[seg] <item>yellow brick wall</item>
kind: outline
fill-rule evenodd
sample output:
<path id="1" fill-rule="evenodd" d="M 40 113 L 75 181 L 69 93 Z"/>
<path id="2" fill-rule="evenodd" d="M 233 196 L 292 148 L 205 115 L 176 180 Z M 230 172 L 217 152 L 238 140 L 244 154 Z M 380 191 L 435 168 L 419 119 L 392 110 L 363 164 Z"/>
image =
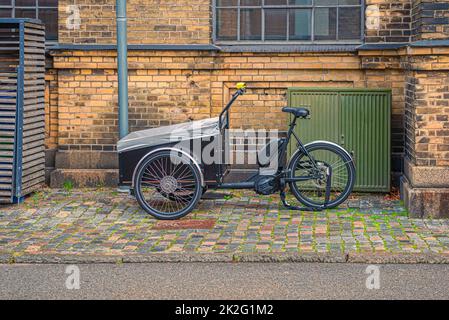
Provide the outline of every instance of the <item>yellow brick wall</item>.
<path id="1" fill-rule="evenodd" d="M 402 152 L 403 136 L 404 88 L 405 83 L 403 71 L 399 69 L 399 62 L 386 65 L 379 62 L 368 63 L 370 57 L 361 57 L 352 53 L 314 54 L 220 53 L 207 52 L 129 51 L 129 109 L 130 127 L 132 131 L 218 115 L 225 103 L 229 100 L 236 82 L 243 81 L 248 83 L 248 93 L 239 99 L 232 108 L 231 121 L 233 128 L 265 128 L 286 129 L 287 116 L 280 111 L 287 103 L 287 88 L 292 87 L 342 87 L 391 88 L 393 93 L 393 137 L 395 152 Z M 115 51 L 67 51 L 53 53 L 58 85 L 58 130 L 49 134 L 58 136 L 59 150 L 97 150 L 110 151 L 114 149 L 117 138 L 117 78 L 115 68 Z"/>
<path id="2" fill-rule="evenodd" d="M 127 0 L 128 34 L 130 44 L 207 44 L 212 42 L 212 0 Z M 363 3 L 369 10 L 365 19 L 368 23 L 365 29 L 365 41 L 369 43 L 390 42 L 406 42 L 410 40 L 449 39 L 449 0 L 367 0 Z M 115 44 L 116 25 L 115 20 L 115 0 L 60 0 L 58 4 L 59 26 L 59 43 L 106 44 Z M 79 27 L 72 28 L 75 10 L 71 6 L 75 6 L 79 14 L 80 20 Z M 372 19 L 379 22 L 377 26 L 370 25 Z"/>
<path id="3" fill-rule="evenodd" d="M 411 28 L 413 41 L 436 39 L 449 39 L 449 0 L 411 0 L 411 7 L 412 24 Z"/>
<path id="4" fill-rule="evenodd" d="M 370 7 L 378 10 L 379 24 L 377 28 L 366 28 L 365 33 L 365 41 L 370 43 L 387 42 L 408 42 L 410 38 L 410 28 L 411 22 L 410 9 L 411 7 L 410 0 L 366 0 L 365 4 L 368 9 Z"/>
<path id="5" fill-rule="evenodd" d="M 53 149 L 57 147 L 58 142 L 57 140 L 59 128 L 58 127 L 58 91 L 57 70 L 53 68 L 53 61 L 51 57 L 47 57 L 46 61 L 45 88 L 45 124 L 46 122 L 45 130 L 46 134 L 45 145 L 47 149 Z"/>
<path id="6" fill-rule="evenodd" d="M 449 48 L 426 48 L 420 49 L 410 50 L 410 55 L 407 59 L 408 67 L 406 82 L 406 98 L 405 119 L 406 141 L 406 154 L 414 165 L 423 166 L 449 166 Z"/>
<path id="7" fill-rule="evenodd" d="M 210 0 L 127 0 L 128 29 L 128 44 L 209 44 L 211 37 L 211 19 Z M 59 43 L 88 44 L 115 44 L 116 31 L 115 14 L 115 0 L 60 0 L 58 5 L 59 23 Z M 66 9 L 71 5 L 75 5 L 79 10 L 80 23 L 78 28 L 68 28 L 67 21 L 72 22 L 73 11 Z"/>

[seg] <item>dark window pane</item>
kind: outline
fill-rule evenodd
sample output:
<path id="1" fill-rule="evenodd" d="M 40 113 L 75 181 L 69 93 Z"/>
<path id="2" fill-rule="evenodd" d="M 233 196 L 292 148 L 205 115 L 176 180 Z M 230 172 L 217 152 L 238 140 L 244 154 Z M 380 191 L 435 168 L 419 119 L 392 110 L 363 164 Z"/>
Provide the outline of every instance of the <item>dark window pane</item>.
<path id="1" fill-rule="evenodd" d="M 289 40 L 311 40 L 311 15 L 312 9 L 293 9 L 290 11 L 289 34 Z"/>
<path id="2" fill-rule="evenodd" d="M 0 5 L 3 6 L 12 6 L 12 0 L 0 0 Z"/>
<path id="3" fill-rule="evenodd" d="M 338 0 L 315 0 L 314 4 L 318 6 L 331 5 L 336 5 L 338 4 Z"/>
<path id="4" fill-rule="evenodd" d="M 287 40 L 287 9 L 265 9 L 265 40 Z"/>
<path id="5" fill-rule="evenodd" d="M 221 7 L 221 6 L 225 7 L 226 6 L 237 6 L 238 4 L 238 0 L 217 0 L 217 6 Z"/>
<path id="6" fill-rule="evenodd" d="M 261 41 L 264 34 L 264 40 L 271 41 L 306 41 L 315 40 L 319 41 L 360 40 L 362 32 L 361 19 L 362 9 L 360 0 L 215 0 L 218 7 L 240 6 L 240 10 L 228 8 L 228 12 L 218 12 L 223 9 L 217 10 L 216 34 L 218 40 L 224 40 Z M 35 0 L 48 3 L 55 0 Z M 286 8 L 286 6 L 298 6 L 298 8 Z M 347 7 L 336 8 L 340 5 Z M 266 8 L 260 8 L 263 4 Z"/>
<path id="7" fill-rule="evenodd" d="M 0 9 L 0 18 L 11 18 L 12 16 L 12 10 L 10 9 Z"/>
<path id="8" fill-rule="evenodd" d="M 315 8 L 314 25 L 314 34 L 316 40 L 336 40 L 336 8 Z"/>
<path id="9" fill-rule="evenodd" d="M 237 9 L 217 9 L 217 39 L 222 40 L 237 40 Z"/>
<path id="10" fill-rule="evenodd" d="M 38 0 L 39 6 L 42 7 L 58 7 L 58 1 L 56 0 Z"/>
<path id="11" fill-rule="evenodd" d="M 15 17 L 18 18 L 31 18 L 35 19 L 36 17 L 36 10 L 34 9 L 22 9 L 16 8 L 15 13 Z"/>
<path id="12" fill-rule="evenodd" d="M 240 40 L 261 40 L 261 9 L 241 9 L 240 26 Z"/>
<path id="13" fill-rule="evenodd" d="M 38 16 L 39 19 L 45 24 L 45 28 L 46 38 L 52 40 L 57 39 L 58 31 L 58 12 L 56 8 L 52 9 L 39 9 Z"/>
<path id="14" fill-rule="evenodd" d="M 312 5 L 312 0 L 289 0 L 289 4 L 292 5 Z"/>
<path id="15" fill-rule="evenodd" d="M 15 0 L 15 6 L 18 7 L 23 7 L 21 6 L 27 7 L 25 6 L 32 7 L 36 7 L 36 0 Z"/>
<path id="16" fill-rule="evenodd" d="M 287 4 L 287 0 L 265 0 L 265 5 L 285 5 Z"/>
<path id="17" fill-rule="evenodd" d="M 361 19 L 361 13 L 360 8 L 356 8 L 352 7 L 353 8 L 339 8 L 339 23 L 338 21 L 339 28 L 339 39 L 348 40 L 353 39 L 360 39 Z"/>
<path id="18" fill-rule="evenodd" d="M 360 5 L 360 0 L 339 0 L 339 4 L 342 5 Z"/>
<path id="19" fill-rule="evenodd" d="M 262 5 L 262 1 L 260 0 L 241 0 L 241 6 L 260 6 Z"/>

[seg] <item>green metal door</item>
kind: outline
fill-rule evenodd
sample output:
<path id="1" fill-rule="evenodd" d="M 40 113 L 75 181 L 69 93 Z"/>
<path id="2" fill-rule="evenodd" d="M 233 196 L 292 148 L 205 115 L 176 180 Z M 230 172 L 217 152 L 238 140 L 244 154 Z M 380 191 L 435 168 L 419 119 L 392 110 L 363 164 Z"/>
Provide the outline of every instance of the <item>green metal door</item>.
<path id="1" fill-rule="evenodd" d="M 310 92 L 304 92 L 300 95 L 293 92 L 291 96 L 291 102 L 290 106 L 294 106 L 305 105 L 309 106 L 314 121 L 303 121 L 299 122 L 302 136 L 300 137 L 305 142 L 315 141 L 317 136 L 322 137 L 326 137 L 326 140 L 337 142 L 339 141 L 339 137 L 340 131 L 339 124 L 335 122 L 335 114 L 338 114 L 339 96 L 337 92 L 316 92 L 312 91 Z M 320 123 L 320 126 L 316 126 L 316 123 Z"/>
<path id="2" fill-rule="evenodd" d="M 299 120 L 295 131 L 304 143 L 319 140 L 329 140 L 342 146 L 353 155 L 356 165 L 357 175 L 355 191 L 385 192 L 390 190 L 390 148 L 391 90 L 353 89 L 322 88 L 290 88 L 289 93 L 289 105 L 293 107 L 306 106 L 311 109 L 311 120 Z M 292 154 L 297 145 L 292 141 L 289 149 Z"/>

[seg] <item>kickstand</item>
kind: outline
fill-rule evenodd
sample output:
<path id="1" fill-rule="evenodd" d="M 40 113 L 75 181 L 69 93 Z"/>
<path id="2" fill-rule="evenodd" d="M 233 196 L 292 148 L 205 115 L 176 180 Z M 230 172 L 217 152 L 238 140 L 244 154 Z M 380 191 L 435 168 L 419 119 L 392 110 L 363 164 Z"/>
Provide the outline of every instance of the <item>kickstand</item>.
<path id="1" fill-rule="evenodd" d="M 303 207 L 290 205 L 286 200 L 286 195 L 284 190 L 281 190 L 280 193 L 280 197 L 283 204 L 287 209 L 294 210 L 302 211 L 315 212 L 319 212 L 323 210 L 325 208 L 315 207 Z"/>

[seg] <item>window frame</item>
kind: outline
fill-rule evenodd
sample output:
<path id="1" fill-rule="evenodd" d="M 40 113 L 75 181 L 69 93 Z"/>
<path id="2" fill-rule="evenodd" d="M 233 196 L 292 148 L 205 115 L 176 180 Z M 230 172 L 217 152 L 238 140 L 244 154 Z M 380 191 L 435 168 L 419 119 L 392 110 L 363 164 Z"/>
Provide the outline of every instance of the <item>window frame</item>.
<path id="1" fill-rule="evenodd" d="M 0 9 L 10 9 L 12 12 L 12 17 L 10 18 L 15 18 L 16 9 L 24 9 L 28 10 L 33 9 L 35 10 L 35 18 L 33 19 L 39 19 L 39 9 L 56 9 L 57 13 L 58 11 L 58 1 L 56 5 L 57 6 L 47 6 L 39 5 L 39 0 L 34 0 L 35 4 L 34 6 L 16 6 L 16 0 L 10 0 L 11 5 L 1 5 L 0 3 Z M 46 38 L 45 41 L 46 43 L 51 44 L 58 43 L 58 41 L 59 37 L 57 33 L 56 38 Z M 44 25 L 46 24 L 41 20 Z M 57 23 L 58 25 L 58 20 Z"/>
<path id="2" fill-rule="evenodd" d="M 221 7 L 217 7 L 217 0 L 212 0 L 212 22 L 213 26 L 212 35 L 213 44 L 234 45 L 260 45 L 264 44 L 271 45 L 285 45 L 300 44 L 304 45 L 317 44 L 321 45 L 332 44 L 338 45 L 347 44 L 363 44 L 365 37 L 365 16 L 366 0 L 360 0 L 360 5 L 314 5 L 314 0 L 312 0 L 312 5 L 265 5 L 265 0 L 261 0 L 262 5 L 258 6 L 240 6 L 241 0 L 237 0 L 237 6 Z M 289 28 L 290 20 L 287 16 L 287 40 L 265 40 L 265 13 L 264 9 L 311 9 L 311 40 L 289 40 Z M 352 40 L 338 40 L 338 35 L 339 27 L 338 23 L 340 6 L 341 8 L 350 7 L 360 7 L 360 38 Z M 314 16 L 315 8 L 336 8 L 336 21 L 337 25 L 336 30 L 336 36 L 337 40 L 316 40 L 315 37 Z M 262 11 L 261 16 L 261 40 L 240 40 L 240 12 L 242 8 L 245 9 L 256 9 L 261 8 Z M 218 39 L 217 32 L 218 26 L 217 13 L 218 9 L 237 9 L 238 18 L 237 25 L 237 40 L 222 40 Z"/>

